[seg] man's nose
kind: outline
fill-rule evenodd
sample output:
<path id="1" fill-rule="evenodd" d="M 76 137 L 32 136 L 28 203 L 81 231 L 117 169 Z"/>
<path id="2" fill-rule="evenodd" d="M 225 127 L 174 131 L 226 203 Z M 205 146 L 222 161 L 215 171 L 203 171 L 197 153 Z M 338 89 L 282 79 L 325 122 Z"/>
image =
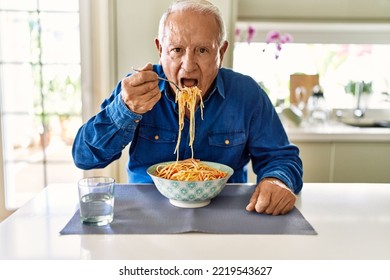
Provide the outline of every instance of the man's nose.
<path id="1" fill-rule="evenodd" d="M 186 72 L 191 72 L 195 70 L 196 68 L 197 63 L 196 61 L 196 57 L 194 53 L 190 51 L 187 51 L 185 55 L 182 58 L 182 69 Z"/>

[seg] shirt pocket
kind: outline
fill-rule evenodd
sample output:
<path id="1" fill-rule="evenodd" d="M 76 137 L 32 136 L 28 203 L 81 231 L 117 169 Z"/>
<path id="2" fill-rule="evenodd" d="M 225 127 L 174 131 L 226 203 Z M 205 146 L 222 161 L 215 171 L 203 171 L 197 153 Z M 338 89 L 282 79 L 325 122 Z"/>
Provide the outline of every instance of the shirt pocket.
<path id="1" fill-rule="evenodd" d="M 176 146 L 177 132 L 168 129 L 151 126 L 139 126 L 138 136 L 135 145 L 131 150 L 133 154 L 131 155 L 138 163 L 147 164 L 152 164 L 161 162 L 166 161 L 175 160 L 176 156 L 174 152 Z"/>
<path id="2" fill-rule="evenodd" d="M 215 132 L 209 133 L 208 137 L 209 147 L 209 151 L 212 161 L 215 161 L 225 163 L 232 166 L 232 163 L 238 162 L 242 159 L 246 144 L 247 139 L 244 131 L 234 131 L 232 132 Z"/>
<path id="3" fill-rule="evenodd" d="M 228 148 L 240 145 L 245 144 L 246 140 L 246 137 L 244 132 L 239 131 L 237 132 L 218 132 L 210 133 L 208 138 L 209 140 L 209 145 L 212 146 Z"/>
<path id="4" fill-rule="evenodd" d="M 143 138 L 148 141 L 155 143 L 174 143 L 176 140 L 177 134 L 176 136 L 176 131 L 173 131 L 166 129 L 156 127 L 148 126 L 140 126 L 139 133 L 139 137 Z"/>

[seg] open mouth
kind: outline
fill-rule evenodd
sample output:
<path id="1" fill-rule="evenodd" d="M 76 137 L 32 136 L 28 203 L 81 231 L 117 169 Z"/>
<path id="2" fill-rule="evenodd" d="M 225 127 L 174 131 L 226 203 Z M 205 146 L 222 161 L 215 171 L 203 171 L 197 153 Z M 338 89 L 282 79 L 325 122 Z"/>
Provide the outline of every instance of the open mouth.
<path id="1" fill-rule="evenodd" d="M 193 87 L 198 85 L 198 80 L 196 79 L 195 79 L 184 78 L 180 79 L 181 86 L 184 87 Z"/>

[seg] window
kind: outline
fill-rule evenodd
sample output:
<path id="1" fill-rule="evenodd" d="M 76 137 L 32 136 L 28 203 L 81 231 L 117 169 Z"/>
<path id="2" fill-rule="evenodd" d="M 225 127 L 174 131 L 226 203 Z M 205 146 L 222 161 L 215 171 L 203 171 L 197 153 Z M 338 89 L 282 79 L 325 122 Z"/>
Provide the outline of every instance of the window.
<path id="1" fill-rule="evenodd" d="M 387 35 L 390 30 L 390 25 L 374 24 L 305 24 L 257 23 L 252 26 L 255 33 L 250 44 L 246 40 L 248 35 L 247 30 L 249 23 L 240 23 L 237 28 L 241 33 L 235 45 L 233 66 L 235 70 L 249 75 L 264 86 L 274 103 L 278 99 L 287 99 L 290 94 L 289 83 L 291 74 L 300 73 L 312 75 L 319 74 L 320 85 L 330 106 L 334 108 L 353 108 L 357 105 L 354 96 L 346 93 L 346 87 L 350 81 L 372 83 L 372 92 L 367 106 L 371 108 L 390 108 L 389 96 L 390 92 L 390 42 Z M 275 58 L 275 45 L 263 43 L 269 30 L 278 30 L 287 32 L 293 36 L 293 42 L 284 44 L 278 58 Z"/>
<path id="2" fill-rule="evenodd" d="M 81 124 L 81 78 L 78 0 L 59 1 L 45 0 L 0 0 L 0 117 L 2 144 L 0 156 L 3 164 L 6 205 L 7 209 L 15 209 L 23 204 L 44 187 L 51 183 L 74 182 L 82 177 L 82 172 L 74 166 L 71 155 L 71 146 L 78 128 Z"/>

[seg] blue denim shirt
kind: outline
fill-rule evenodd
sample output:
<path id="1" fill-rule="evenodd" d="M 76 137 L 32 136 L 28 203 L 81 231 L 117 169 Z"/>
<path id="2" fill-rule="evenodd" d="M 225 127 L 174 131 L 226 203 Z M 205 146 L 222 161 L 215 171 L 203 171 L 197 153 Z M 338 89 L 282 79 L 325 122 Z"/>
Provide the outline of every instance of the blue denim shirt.
<path id="1" fill-rule="evenodd" d="M 247 165 L 250 159 L 258 181 L 266 177 L 274 177 L 280 179 L 297 194 L 302 188 L 302 166 L 298 148 L 290 143 L 279 118 L 267 95 L 252 78 L 222 67 L 217 76 L 211 92 L 204 101 L 203 121 L 199 107 L 195 114 L 195 124 L 194 157 L 201 160 L 218 162 L 234 168 L 234 173 L 228 182 L 247 182 Z M 103 168 L 120 157 L 124 148 L 130 143 L 127 169 L 129 182 L 153 182 L 145 170 L 150 166 L 157 163 L 177 160 L 174 152 L 178 136 L 178 108 L 168 82 L 160 81 L 159 86 L 162 97 L 152 110 L 142 115 L 136 114 L 128 109 L 121 98 L 121 85 L 120 81 L 109 98 L 102 103 L 101 111 L 81 127 L 75 139 L 72 152 L 75 164 L 82 169 Z M 185 120 L 179 152 L 180 159 L 191 158 L 191 150 L 188 145 L 189 137 L 189 119 Z M 154 65 L 154 70 L 161 78 L 166 76 L 160 65 Z"/>

